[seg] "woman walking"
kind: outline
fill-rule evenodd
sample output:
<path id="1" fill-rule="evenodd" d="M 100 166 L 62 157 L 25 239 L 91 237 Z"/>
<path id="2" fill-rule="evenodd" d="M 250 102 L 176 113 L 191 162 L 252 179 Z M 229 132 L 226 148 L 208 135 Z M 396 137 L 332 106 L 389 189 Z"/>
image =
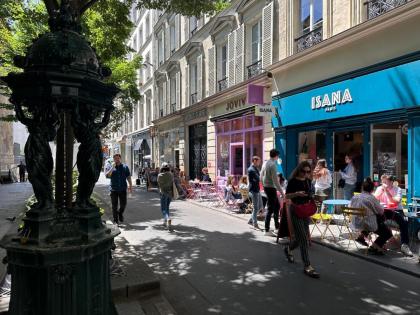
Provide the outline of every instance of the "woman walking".
<path id="1" fill-rule="evenodd" d="M 286 199 L 292 200 L 287 213 L 290 217 L 294 233 L 294 237 L 291 237 L 290 244 L 285 247 L 284 252 L 289 262 L 294 262 L 294 258 L 291 251 L 299 246 L 300 248 L 301 256 L 304 263 L 304 273 L 313 278 L 319 278 L 319 273 L 316 272 L 310 263 L 308 252 L 308 237 L 309 233 L 308 218 L 302 218 L 297 215 L 297 211 L 299 206 L 307 204 L 313 199 L 313 188 L 310 177 L 311 173 L 312 173 L 310 164 L 306 161 L 302 161 L 293 172 L 288 182 L 288 185 L 286 191 Z M 281 219 L 285 219 L 286 213 L 285 216 Z"/>
<path id="2" fill-rule="evenodd" d="M 159 175 L 157 180 L 160 191 L 161 203 L 161 210 L 164 218 L 163 225 L 169 229 L 171 229 L 171 220 L 169 210 L 169 206 L 171 201 L 173 197 L 173 193 L 174 179 L 173 175 L 170 171 L 170 166 L 166 163 L 162 163 Z"/>
<path id="3" fill-rule="evenodd" d="M 318 195 L 324 195 L 325 199 L 328 199 L 331 193 L 332 176 L 326 165 L 327 164 L 325 159 L 319 159 L 313 173 L 313 178 L 315 182 L 315 194 Z"/>

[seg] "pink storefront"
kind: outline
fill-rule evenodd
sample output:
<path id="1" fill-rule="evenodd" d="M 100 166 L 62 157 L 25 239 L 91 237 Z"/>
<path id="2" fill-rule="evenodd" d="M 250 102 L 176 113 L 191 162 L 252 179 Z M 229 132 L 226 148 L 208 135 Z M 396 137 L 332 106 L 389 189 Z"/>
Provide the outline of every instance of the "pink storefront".
<path id="1" fill-rule="evenodd" d="M 263 153 L 264 127 L 264 118 L 255 116 L 249 111 L 238 114 L 241 116 L 231 117 L 226 117 L 222 119 L 214 120 L 216 137 L 216 174 L 218 178 L 224 178 L 231 174 L 237 177 L 247 174 L 247 169 L 250 165 L 252 156 L 257 155 L 264 159 Z"/>

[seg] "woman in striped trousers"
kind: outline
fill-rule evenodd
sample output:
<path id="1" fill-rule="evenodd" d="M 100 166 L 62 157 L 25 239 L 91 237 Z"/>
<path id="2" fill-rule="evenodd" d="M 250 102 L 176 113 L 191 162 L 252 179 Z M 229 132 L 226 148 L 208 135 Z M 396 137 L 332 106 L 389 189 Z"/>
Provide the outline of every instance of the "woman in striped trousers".
<path id="1" fill-rule="evenodd" d="M 292 173 L 291 177 L 290 177 L 286 191 L 286 198 L 292 201 L 291 202 L 287 216 L 289 214 L 294 232 L 294 237 L 291 237 L 290 244 L 285 247 L 284 252 L 289 262 L 294 262 L 294 258 L 291 251 L 299 246 L 303 262 L 304 262 L 304 273 L 309 276 L 315 278 L 319 278 L 319 273 L 316 272 L 310 263 L 308 252 L 308 237 L 309 233 L 308 222 L 309 218 L 301 218 L 296 215 L 294 209 L 295 205 L 308 203 L 313 197 L 313 188 L 310 177 L 311 175 L 311 165 L 306 161 L 302 161 Z"/>

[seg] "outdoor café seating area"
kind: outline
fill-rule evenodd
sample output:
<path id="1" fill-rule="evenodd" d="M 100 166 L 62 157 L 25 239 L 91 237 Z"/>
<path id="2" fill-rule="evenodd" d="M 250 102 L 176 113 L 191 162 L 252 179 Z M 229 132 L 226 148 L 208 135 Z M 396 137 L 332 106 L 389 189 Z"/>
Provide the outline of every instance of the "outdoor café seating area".
<path id="1" fill-rule="evenodd" d="M 247 214 L 252 212 L 252 202 L 250 197 L 248 191 L 244 189 L 238 190 L 238 194 L 236 198 L 230 198 L 227 196 L 226 185 L 226 180 L 220 179 L 215 182 L 199 181 L 190 181 L 188 185 L 183 185 L 183 188 L 186 193 L 186 198 L 207 207 L 217 208 L 218 210 L 225 211 L 228 213 L 239 214 Z"/>
<path id="2" fill-rule="evenodd" d="M 309 232 L 311 240 L 320 242 L 337 247 L 345 251 L 355 251 L 363 254 L 367 254 L 367 247 L 360 245 L 356 240 L 358 232 L 352 225 L 352 218 L 355 216 L 362 218 L 367 215 L 363 209 L 357 209 L 349 207 L 349 200 L 341 199 L 328 199 L 317 202 L 317 212 L 309 218 Z M 231 199 L 227 198 L 226 185 L 226 179 L 219 178 L 214 182 L 190 181 L 188 187 L 184 187 L 187 193 L 186 197 L 190 200 L 206 207 L 210 207 L 229 214 L 238 216 L 244 219 L 248 220 L 253 208 L 252 203 L 247 192 L 241 191 L 241 198 L 235 199 Z M 408 220 L 409 224 L 409 233 L 410 243 L 409 245 L 413 252 L 417 253 L 420 248 L 420 217 L 418 214 L 420 210 L 420 200 L 414 199 L 412 203 L 407 204 L 405 197 L 402 202 L 404 206 L 404 213 Z M 394 236 L 387 243 L 385 247 L 392 254 L 401 255 L 398 252 L 400 244 L 400 232 L 398 226 L 391 220 L 387 220 L 386 224 L 391 230 Z M 374 242 L 375 238 L 374 233 L 369 233 L 368 238 L 369 245 Z M 258 216 L 258 220 L 264 220 L 266 208 L 264 212 L 260 212 Z M 395 205 L 383 205 L 386 210 L 388 206 L 391 208 Z M 244 201 L 247 201 L 245 208 Z M 261 190 L 264 195 L 263 190 L 261 186 Z M 284 211 L 283 207 L 280 211 Z"/>

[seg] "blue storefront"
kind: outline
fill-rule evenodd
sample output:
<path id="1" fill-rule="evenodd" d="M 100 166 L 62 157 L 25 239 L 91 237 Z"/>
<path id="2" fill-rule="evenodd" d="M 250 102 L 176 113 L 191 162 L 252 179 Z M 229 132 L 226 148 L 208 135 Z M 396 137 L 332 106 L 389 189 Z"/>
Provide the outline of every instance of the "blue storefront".
<path id="1" fill-rule="evenodd" d="M 309 160 L 314 166 L 318 159 L 325 158 L 331 171 L 336 172 L 344 167 L 344 156 L 350 153 L 358 170 L 359 183 L 364 177 L 369 176 L 378 181 L 384 173 L 396 176 L 400 186 L 405 189 L 408 197 L 420 197 L 420 102 L 420 54 L 414 54 L 409 56 L 377 65 L 281 94 L 273 98 L 272 104 L 277 110 L 278 115 L 272 120 L 276 133 L 276 146 L 280 153 L 284 172 L 288 176 L 300 160 Z"/>

